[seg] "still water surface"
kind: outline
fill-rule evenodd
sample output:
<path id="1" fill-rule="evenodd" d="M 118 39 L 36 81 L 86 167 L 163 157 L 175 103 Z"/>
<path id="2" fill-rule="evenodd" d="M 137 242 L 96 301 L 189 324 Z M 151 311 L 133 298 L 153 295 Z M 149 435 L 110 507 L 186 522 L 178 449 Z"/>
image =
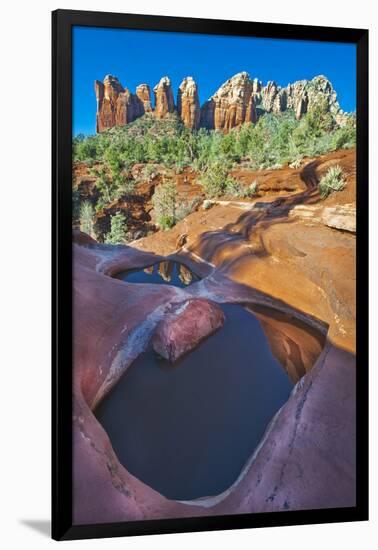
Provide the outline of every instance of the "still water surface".
<path id="1" fill-rule="evenodd" d="M 138 357 L 112 391 L 108 394 L 95 411 L 96 416 L 107 432 L 119 459 L 129 472 L 167 497 L 173 499 L 190 499 L 217 494 L 228 488 L 237 478 L 246 462 L 256 448 L 273 416 L 287 400 L 293 386 L 284 370 L 273 356 L 267 339 L 258 319 L 240 305 L 223 305 L 227 320 L 222 328 L 173 365 L 158 357 L 151 348 Z M 170 274 L 180 281 L 178 268 L 174 267 Z"/>
<path id="2" fill-rule="evenodd" d="M 129 282 L 140 283 L 149 283 L 171 285 L 177 286 L 181 288 L 187 287 L 192 283 L 198 281 L 199 277 L 193 273 L 190 269 L 183 264 L 176 262 L 167 260 L 159 263 L 154 264 L 143 269 L 131 270 L 124 271 L 117 274 L 116 278 Z"/>

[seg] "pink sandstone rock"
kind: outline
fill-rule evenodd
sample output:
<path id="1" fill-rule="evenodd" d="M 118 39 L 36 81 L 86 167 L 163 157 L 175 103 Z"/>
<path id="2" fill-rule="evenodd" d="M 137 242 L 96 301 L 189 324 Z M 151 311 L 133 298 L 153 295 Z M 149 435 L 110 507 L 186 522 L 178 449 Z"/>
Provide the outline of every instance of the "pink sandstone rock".
<path id="1" fill-rule="evenodd" d="M 129 247 L 114 247 L 97 244 L 79 232 L 75 232 L 73 250 L 74 315 L 73 430 L 73 524 L 79 524 L 172 518 L 241 514 L 355 506 L 356 499 L 355 458 L 356 441 L 355 428 L 355 357 L 328 342 L 312 370 L 301 379 L 287 402 L 272 421 L 255 454 L 249 459 L 235 483 L 221 494 L 188 502 L 169 500 L 135 477 L 119 462 L 108 436 L 93 414 L 96 404 L 117 382 L 147 345 L 158 317 L 181 299 L 181 303 L 202 301 L 215 307 L 213 303 L 199 297 L 201 293 L 216 297 L 220 291 L 225 301 L 232 303 L 269 303 L 270 297 L 245 285 L 240 285 L 221 274 L 219 270 L 201 286 L 193 285 L 184 290 L 166 285 L 137 285 L 114 279 L 111 275 L 127 269 L 143 267 L 164 258 Z M 196 271 L 205 269 L 206 264 L 198 263 Z M 204 282 L 210 271 L 202 273 Z"/>
<path id="2" fill-rule="evenodd" d="M 174 362 L 184 354 L 196 347 L 199 342 L 214 332 L 223 325 L 225 318 L 223 311 L 218 305 L 205 299 L 192 299 L 180 304 L 159 323 L 153 337 L 153 349 L 160 355 L 169 361 Z"/>

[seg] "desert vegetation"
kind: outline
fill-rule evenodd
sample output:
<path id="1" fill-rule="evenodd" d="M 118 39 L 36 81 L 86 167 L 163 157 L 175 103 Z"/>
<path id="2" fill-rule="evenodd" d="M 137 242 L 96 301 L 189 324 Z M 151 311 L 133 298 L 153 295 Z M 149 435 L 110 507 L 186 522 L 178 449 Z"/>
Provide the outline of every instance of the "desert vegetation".
<path id="1" fill-rule="evenodd" d="M 355 119 L 351 116 L 348 123 L 342 127 L 337 127 L 330 113 L 320 105 L 297 121 L 292 110 L 277 115 L 270 113 L 263 115 L 256 124 L 246 123 L 232 130 L 227 134 L 202 128 L 196 131 L 188 130 L 174 114 L 163 120 L 157 120 L 150 116 L 146 115 L 123 127 L 116 127 L 95 136 L 78 135 L 74 140 L 74 160 L 86 162 L 90 165 L 97 161 L 103 162 L 111 171 L 112 175 L 116 178 L 122 170 L 127 170 L 135 163 L 158 163 L 179 169 L 185 166 L 190 166 L 199 171 L 206 169 L 209 165 L 220 162 L 232 165 L 243 160 L 249 162 L 251 167 L 258 169 L 264 169 L 287 163 L 293 163 L 304 157 L 312 157 L 341 148 L 353 147 L 355 143 Z"/>
<path id="2" fill-rule="evenodd" d="M 319 184 L 319 188 L 322 199 L 324 199 L 332 193 L 342 190 L 345 186 L 345 178 L 342 169 L 339 165 L 330 167 L 327 172 L 320 180 Z"/>
<path id="3" fill-rule="evenodd" d="M 94 210 L 92 204 L 88 201 L 84 201 L 81 206 L 80 211 L 80 228 L 82 232 L 86 233 L 92 237 L 95 237 L 94 230 Z"/>
<path id="4" fill-rule="evenodd" d="M 188 130 L 174 112 L 160 120 L 147 114 L 125 126 L 117 126 L 94 136 L 77 135 L 73 142 L 73 158 L 76 163 L 82 163 L 95 181 L 90 203 L 74 190 L 74 214 L 79 218 L 82 229 L 93 235 L 95 231 L 95 217 L 119 200 L 125 201 L 137 193 L 139 182 L 158 182 L 153 188 L 152 203 L 156 227 L 164 230 L 170 228 L 197 208 L 204 198 L 212 200 L 225 196 L 246 199 L 256 197 L 259 191 L 258 178 L 246 186 L 231 175 L 231 171 L 241 167 L 251 170 L 275 170 L 287 165 L 295 169 L 300 169 L 304 158 L 312 158 L 337 149 L 354 147 L 356 138 L 355 118 L 351 115 L 343 126 L 338 126 L 322 101 L 298 120 L 291 109 L 279 114 L 267 113 L 260 116 L 255 124 L 245 123 L 227 133 L 208 129 Z M 178 201 L 174 178 L 186 171 L 190 170 L 196 174 L 196 181 L 202 186 L 202 195 L 185 201 Z M 108 214 L 108 230 L 97 235 L 100 240 L 114 243 L 133 235 L 126 232 L 124 212 L 122 220 L 114 211 Z M 343 187 L 344 178 L 335 167 L 323 178 L 319 188 L 323 199 Z M 133 172 L 134 166 L 141 166 L 137 176 Z"/>
<path id="5" fill-rule="evenodd" d="M 155 210 L 158 223 L 161 229 L 169 229 L 175 224 L 176 218 L 177 196 L 177 192 L 175 184 L 172 181 L 161 184 L 156 190 L 152 200 Z"/>
<path id="6" fill-rule="evenodd" d="M 109 233 L 105 237 L 105 244 L 120 244 L 124 243 L 126 234 L 126 220 L 124 214 L 121 212 L 117 212 L 115 215 L 111 216 L 111 228 Z"/>

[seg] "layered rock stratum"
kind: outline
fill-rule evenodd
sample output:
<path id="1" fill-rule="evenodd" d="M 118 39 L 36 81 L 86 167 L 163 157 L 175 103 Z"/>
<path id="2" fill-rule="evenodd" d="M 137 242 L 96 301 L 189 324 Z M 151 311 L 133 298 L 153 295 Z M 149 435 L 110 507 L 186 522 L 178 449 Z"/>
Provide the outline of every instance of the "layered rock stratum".
<path id="1" fill-rule="evenodd" d="M 343 125 L 347 116 L 340 108 L 332 83 L 324 75 L 317 76 L 310 80 L 300 80 L 282 87 L 272 80 L 264 84 L 256 78 L 252 79 L 246 71 L 237 74 L 226 81 L 201 107 L 199 97 L 199 88 L 192 76 L 185 77 L 178 88 L 177 105 L 175 105 L 172 85 L 168 76 L 164 76 L 154 88 L 155 108 L 152 107 L 150 89 L 147 84 L 139 84 L 134 94 L 122 86 L 119 80 L 115 76 L 107 75 L 103 82 L 95 80 L 95 89 L 97 101 L 96 131 L 101 132 L 115 126 L 124 126 L 146 113 L 150 113 L 160 120 L 176 112 L 186 127 L 192 130 L 202 127 L 226 132 L 247 122 L 254 124 L 263 113 L 272 113 L 279 114 L 289 110 L 294 111 L 296 118 L 300 119 L 303 115 L 312 110 L 319 104 L 332 115 L 337 125 Z"/>
<path id="2" fill-rule="evenodd" d="M 248 73 L 243 72 L 234 76 L 223 84 L 218 90 L 203 106 L 201 110 L 201 125 L 209 129 L 223 130 L 227 131 L 246 122 L 256 122 L 256 94 L 253 90 L 253 83 L 250 79 Z"/>
<path id="3" fill-rule="evenodd" d="M 185 126 L 191 129 L 196 129 L 199 127 L 200 119 L 200 104 L 197 85 L 193 78 L 189 76 L 183 80 L 179 88 L 177 102 L 177 107 L 178 113 Z"/>
<path id="4" fill-rule="evenodd" d="M 115 126 L 122 126 L 131 122 L 143 114 L 140 100 L 136 95 L 131 93 L 128 89 L 123 87 L 117 78 L 111 75 L 107 75 L 102 82 L 95 80 L 95 90 L 97 103 L 96 126 L 96 131 L 101 132 Z"/>
<path id="5" fill-rule="evenodd" d="M 151 95 L 150 91 L 150 87 L 146 84 L 140 84 L 136 89 L 136 94 L 138 98 L 141 103 L 141 110 L 142 114 L 150 112 L 152 112 Z"/>

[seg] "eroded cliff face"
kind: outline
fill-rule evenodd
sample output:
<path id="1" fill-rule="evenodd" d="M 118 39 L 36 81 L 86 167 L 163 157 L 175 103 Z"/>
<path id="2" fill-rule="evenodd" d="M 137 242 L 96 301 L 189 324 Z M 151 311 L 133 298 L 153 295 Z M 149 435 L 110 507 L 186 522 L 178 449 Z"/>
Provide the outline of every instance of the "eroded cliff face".
<path id="1" fill-rule="evenodd" d="M 165 75 L 154 88 L 155 100 L 155 114 L 156 118 L 162 119 L 169 113 L 173 113 L 175 109 L 173 94 L 170 79 Z"/>
<path id="2" fill-rule="evenodd" d="M 139 100 L 141 103 L 141 114 L 152 112 L 151 95 L 150 91 L 150 87 L 146 84 L 140 84 L 136 89 L 136 95 Z"/>
<path id="3" fill-rule="evenodd" d="M 318 76 L 310 81 L 304 80 L 298 81 L 293 84 L 289 84 L 286 89 L 287 95 L 287 108 L 290 108 L 294 110 L 298 119 L 305 113 L 313 108 L 322 101 L 326 102 L 329 112 L 335 116 L 341 112 L 337 99 L 337 95 L 332 86 L 331 82 L 325 76 Z"/>
<path id="4" fill-rule="evenodd" d="M 179 88 L 177 100 L 177 107 L 178 113 L 185 126 L 191 129 L 196 129 L 199 127 L 200 119 L 200 104 L 197 85 L 193 78 L 189 76 L 183 80 Z"/>
<path id="5" fill-rule="evenodd" d="M 256 122 L 256 112 L 255 105 L 256 97 L 253 91 L 253 82 L 249 77 L 248 73 L 241 72 L 226 81 L 210 99 L 203 106 L 201 115 L 201 125 L 209 129 L 223 130 L 227 131 L 246 122 Z"/>
<path id="6" fill-rule="evenodd" d="M 324 103 L 325 108 L 337 119 L 342 112 L 337 101 L 337 95 L 332 86 L 331 82 L 324 76 L 318 76 L 311 80 L 298 81 L 285 87 L 281 87 L 273 81 L 268 81 L 264 87 L 258 79 L 251 80 L 247 72 L 243 72 L 234 76 L 221 86 L 218 90 L 203 106 L 201 112 L 201 126 L 211 129 L 227 131 L 246 122 L 255 123 L 258 117 L 257 107 L 261 113 L 273 113 L 278 114 L 290 109 L 294 111 L 297 119 L 319 104 Z"/>
<path id="7" fill-rule="evenodd" d="M 95 80 L 95 87 L 97 102 L 97 133 L 106 129 L 127 124 L 146 113 L 153 113 L 156 118 L 162 119 L 176 111 L 186 127 L 190 129 L 206 128 L 226 132 L 245 123 L 255 123 L 259 115 L 271 112 L 277 114 L 282 113 L 289 109 L 293 110 L 297 120 L 320 104 L 333 115 L 336 124 L 343 125 L 346 116 L 340 108 L 335 90 L 329 80 L 321 75 L 309 80 L 300 80 L 281 88 L 275 81 L 268 81 L 265 86 L 256 78 L 252 80 L 247 72 L 240 72 L 225 82 L 201 107 L 200 105 L 198 85 L 192 77 L 186 77 L 179 86 L 176 109 L 171 82 L 165 75 L 154 88 L 155 108 L 152 107 L 150 89 L 147 84 L 140 84 L 134 94 L 122 86 L 116 77 L 107 74 L 103 82 Z"/>
<path id="8" fill-rule="evenodd" d="M 118 79 L 111 75 L 107 75 L 103 82 L 95 80 L 95 90 L 97 102 L 96 127 L 96 131 L 99 132 L 115 126 L 122 126 L 128 124 L 144 113 L 143 104 L 137 95 L 131 93 L 127 88 L 123 88 Z"/>

